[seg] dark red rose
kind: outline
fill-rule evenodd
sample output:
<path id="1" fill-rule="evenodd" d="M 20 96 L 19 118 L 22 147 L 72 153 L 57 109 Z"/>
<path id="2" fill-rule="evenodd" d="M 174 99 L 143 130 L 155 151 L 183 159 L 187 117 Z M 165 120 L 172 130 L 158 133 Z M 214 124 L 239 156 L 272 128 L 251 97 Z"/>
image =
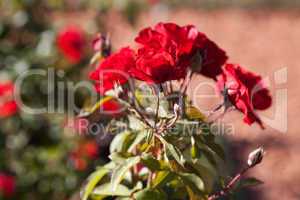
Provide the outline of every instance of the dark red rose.
<path id="1" fill-rule="evenodd" d="M 85 38 L 85 36 L 83 32 L 80 28 L 73 26 L 72 26 L 64 28 L 61 32 L 60 31 L 57 37 L 57 45 L 59 49 L 68 60 L 72 63 L 76 63 L 80 62 L 83 56 L 84 52 L 84 48 L 86 43 Z"/>
<path id="2" fill-rule="evenodd" d="M 221 67 L 227 59 L 225 52 L 219 48 L 216 44 L 208 39 L 204 34 L 200 32 L 192 25 L 182 26 L 182 27 L 172 23 L 159 23 L 153 28 L 146 28 L 142 30 L 136 38 L 135 41 L 141 44 L 137 54 L 136 67 L 130 70 L 131 75 L 136 78 L 151 83 L 160 83 L 171 80 L 177 80 L 185 77 L 187 69 L 194 63 L 195 54 L 200 53 L 202 58 L 200 63 L 197 70 L 204 75 L 212 78 L 221 73 Z"/>
<path id="3" fill-rule="evenodd" d="M 255 122 L 256 122 L 263 128 L 262 122 L 255 112 L 255 109 L 262 110 L 269 108 L 271 106 L 272 100 L 271 96 L 269 91 L 263 83 L 261 76 L 255 74 L 246 70 L 238 65 L 230 64 L 226 64 L 223 70 L 222 75 L 218 76 L 218 87 L 222 92 L 223 94 L 228 95 L 229 102 L 244 114 L 244 122 L 250 125 Z"/>
<path id="4" fill-rule="evenodd" d="M 8 175 L 1 173 L 0 174 L 0 194 L 1 194 L 5 197 L 7 198 L 12 197 L 15 191 L 15 178 L 9 175 Z"/>
<path id="5" fill-rule="evenodd" d="M 202 57 L 202 62 L 199 67 L 199 70 L 196 69 L 197 72 L 207 77 L 211 78 L 215 80 L 218 75 L 222 73 L 222 67 L 227 60 L 228 58 L 225 51 L 218 47 L 217 44 L 212 41 L 208 39 L 206 39 L 205 43 L 203 48 L 199 49 L 199 52 Z"/>
<path id="6" fill-rule="evenodd" d="M 14 84 L 11 82 L 10 81 L 6 82 L 0 83 L 0 118 L 3 118 L 8 117 L 16 113 L 18 109 L 18 108 L 13 96 L 14 88 Z"/>
<path id="7" fill-rule="evenodd" d="M 135 63 L 135 55 L 134 51 L 127 47 L 128 48 L 123 48 L 118 52 L 104 59 L 94 71 L 90 73 L 90 79 L 95 80 L 96 82 L 95 86 L 97 91 L 102 94 L 103 94 L 107 91 L 113 89 L 115 84 L 124 84 L 128 82 L 128 72 L 130 68 L 134 67 Z"/>

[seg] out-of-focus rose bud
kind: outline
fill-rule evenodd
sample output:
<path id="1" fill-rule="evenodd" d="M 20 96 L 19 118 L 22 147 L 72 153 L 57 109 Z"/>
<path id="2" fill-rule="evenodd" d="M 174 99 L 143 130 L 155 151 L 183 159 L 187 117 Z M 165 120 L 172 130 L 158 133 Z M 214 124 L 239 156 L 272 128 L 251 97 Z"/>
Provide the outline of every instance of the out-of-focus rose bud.
<path id="1" fill-rule="evenodd" d="M 265 153 L 264 149 L 261 147 L 251 152 L 248 157 L 248 162 L 247 162 L 249 167 L 253 167 L 260 163 L 261 163 L 262 160 Z"/>

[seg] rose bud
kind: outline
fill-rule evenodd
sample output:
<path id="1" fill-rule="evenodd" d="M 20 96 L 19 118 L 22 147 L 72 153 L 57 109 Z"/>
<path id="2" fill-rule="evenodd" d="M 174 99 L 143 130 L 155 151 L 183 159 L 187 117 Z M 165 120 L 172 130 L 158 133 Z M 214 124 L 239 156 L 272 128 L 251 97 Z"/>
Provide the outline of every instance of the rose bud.
<path id="1" fill-rule="evenodd" d="M 261 163 L 262 160 L 265 153 L 264 149 L 261 147 L 251 152 L 248 157 L 248 161 L 247 162 L 249 167 L 253 167 L 260 163 Z"/>

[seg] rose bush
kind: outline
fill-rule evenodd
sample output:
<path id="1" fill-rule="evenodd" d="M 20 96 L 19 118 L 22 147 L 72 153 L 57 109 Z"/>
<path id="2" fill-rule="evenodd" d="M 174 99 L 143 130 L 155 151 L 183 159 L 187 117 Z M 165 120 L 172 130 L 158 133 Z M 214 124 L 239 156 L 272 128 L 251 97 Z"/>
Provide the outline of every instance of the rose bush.
<path id="1" fill-rule="evenodd" d="M 256 185 L 262 183 L 254 178 L 242 179 L 246 172 L 260 163 L 265 152 L 260 148 L 251 153 L 244 169 L 233 178 L 224 184 L 220 169 L 225 158 L 225 153 L 222 146 L 218 142 L 216 135 L 223 134 L 213 129 L 214 124 L 231 108 L 235 108 L 244 114 L 244 122 L 250 125 L 255 121 L 263 128 L 263 124 L 254 110 L 263 110 L 271 107 L 272 99 L 269 91 L 263 83 L 261 77 L 237 65 L 226 63 L 227 57 L 226 52 L 191 25 L 181 26 L 171 23 L 159 23 L 153 28 L 146 28 L 139 32 L 135 40 L 139 45 L 135 51 L 128 46 L 105 58 L 97 56 L 99 63 L 89 77 L 96 81 L 95 86 L 97 92 L 105 96 L 98 102 L 105 103 L 104 99 L 112 99 L 122 106 L 124 114 L 119 118 L 113 118 L 106 123 L 105 131 L 115 135 L 110 145 L 110 162 L 98 168 L 95 172 L 91 174 L 82 192 L 82 199 L 102 199 L 109 197 L 116 199 L 134 199 L 138 200 L 151 199 L 203 199 L 212 200 L 231 195 L 235 191 L 244 184 Z M 196 108 L 186 92 L 191 79 L 196 75 L 201 75 L 210 78 L 215 81 L 217 87 L 223 98 L 223 102 L 210 112 L 219 116 L 213 120 Z M 104 55 L 103 48 L 97 48 L 96 54 Z M 93 109 L 84 116 L 88 118 L 98 109 Z M 216 113 L 223 107 L 222 113 Z"/>

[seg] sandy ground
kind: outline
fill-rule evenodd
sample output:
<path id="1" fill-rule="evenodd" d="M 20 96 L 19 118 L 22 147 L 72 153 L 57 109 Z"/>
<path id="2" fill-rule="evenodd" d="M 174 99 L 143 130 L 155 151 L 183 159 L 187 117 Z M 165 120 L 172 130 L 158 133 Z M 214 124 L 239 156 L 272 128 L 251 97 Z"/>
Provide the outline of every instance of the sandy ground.
<path id="1" fill-rule="evenodd" d="M 300 134 L 298 130 L 300 105 L 300 70 L 298 62 L 300 55 L 300 15 L 293 13 L 260 11 L 256 12 L 249 12 L 238 10 L 208 11 L 185 10 L 169 11 L 164 8 L 156 8 L 141 17 L 136 27 L 132 28 L 124 22 L 122 18 L 112 15 L 108 28 L 111 32 L 115 47 L 125 46 L 131 43 L 138 30 L 142 27 L 154 24 L 159 21 L 169 21 L 176 22 L 182 25 L 187 24 L 194 24 L 227 51 L 231 62 L 240 64 L 262 75 L 268 80 L 274 99 L 273 107 L 268 111 L 261 113 L 267 127 L 263 132 L 256 125 L 249 127 L 241 122 L 241 116 L 236 113 L 229 114 L 224 121 L 234 122 L 235 135 L 227 136 L 233 146 L 239 146 L 236 153 L 242 158 L 252 149 L 262 145 L 267 149 L 267 155 L 263 163 L 251 173 L 263 180 L 265 184 L 260 189 L 263 195 L 258 199 L 268 199 L 295 200 L 300 199 L 300 158 L 299 154 L 300 148 Z M 211 106 L 215 99 L 203 98 L 198 100 L 200 106 Z M 189 92 L 194 93 L 195 88 L 203 79 L 194 80 Z"/>

